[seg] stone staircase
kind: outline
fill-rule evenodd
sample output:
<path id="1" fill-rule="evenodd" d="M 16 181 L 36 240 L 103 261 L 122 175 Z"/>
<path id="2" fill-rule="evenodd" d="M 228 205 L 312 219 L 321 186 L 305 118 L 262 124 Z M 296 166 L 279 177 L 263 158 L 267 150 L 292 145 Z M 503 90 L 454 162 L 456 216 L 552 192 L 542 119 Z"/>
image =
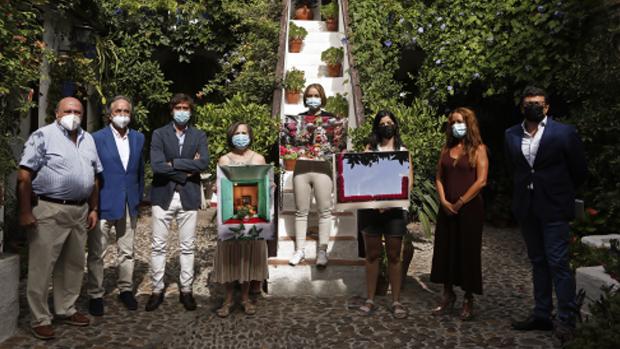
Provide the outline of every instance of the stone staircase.
<path id="1" fill-rule="evenodd" d="M 281 203 L 278 216 L 278 229 L 277 256 L 269 259 L 269 293 L 276 295 L 314 295 L 323 296 L 359 294 L 365 290 L 365 277 L 364 260 L 358 257 L 357 216 L 355 211 L 334 211 L 331 232 L 328 247 L 329 263 L 326 269 L 317 269 L 315 263 L 318 246 L 318 219 L 314 203 L 309 216 L 307 240 L 305 246 L 306 260 L 294 267 L 289 266 L 288 261 L 295 251 L 295 207 L 292 180 L 293 172 L 287 171 L 282 174 L 279 188 L 281 192 Z M 315 20 L 292 20 L 295 24 L 305 28 L 308 32 L 300 53 L 290 53 L 285 49 L 285 71 L 295 68 L 305 72 L 306 85 L 318 83 L 324 87 L 327 97 L 340 93 L 346 97 L 349 103 L 349 128 L 357 126 L 347 55 L 342 13 L 342 6 L 340 6 L 339 17 L 339 29 L 336 33 L 327 31 L 325 22 L 320 20 L 318 7 L 314 9 Z M 345 59 L 343 63 L 343 77 L 333 78 L 327 76 L 325 64 L 320 60 L 321 53 L 329 47 L 344 47 L 345 51 Z M 306 110 L 301 100 L 298 104 L 287 104 L 282 95 L 281 104 L 281 121 L 288 115 L 296 115 Z"/>

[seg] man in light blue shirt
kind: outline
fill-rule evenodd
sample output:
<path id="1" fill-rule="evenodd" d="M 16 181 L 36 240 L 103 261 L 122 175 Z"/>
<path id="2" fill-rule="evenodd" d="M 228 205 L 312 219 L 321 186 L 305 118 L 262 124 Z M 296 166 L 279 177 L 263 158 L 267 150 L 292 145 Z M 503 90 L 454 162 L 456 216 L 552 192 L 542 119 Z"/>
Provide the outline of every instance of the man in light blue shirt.
<path id="1" fill-rule="evenodd" d="M 79 100 L 68 96 L 58 103 L 55 122 L 41 128 L 34 132 L 25 143 L 18 174 L 19 223 L 28 229 L 29 253 L 27 289 L 27 298 L 32 317 L 32 334 L 39 339 L 54 339 L 54 332 L 51 324 L 52 316 L 47 303 L 49 282 L 53 279 L 53 295 L 55 312 L 67 324 L 77 326 L 89 326 L 89 317 L 78 312 L 74 305 L 79 295 L 84 271 L 87 230 L 92 230 L 97 222 L 98 186 L 97 176 L 103 169 L 99 160 L 93 138 L 80 127 L 83 108 Z"/>

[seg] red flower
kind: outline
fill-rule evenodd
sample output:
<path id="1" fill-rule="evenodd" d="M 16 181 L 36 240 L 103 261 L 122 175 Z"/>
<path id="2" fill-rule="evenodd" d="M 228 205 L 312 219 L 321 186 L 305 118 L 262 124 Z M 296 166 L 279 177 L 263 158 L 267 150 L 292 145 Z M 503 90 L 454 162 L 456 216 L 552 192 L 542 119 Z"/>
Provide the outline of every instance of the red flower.
<path id="1" fill-rule="evenodd" d="M 587 213 L 591 216 L 597 216 L 599 213 L 600 212 L 593 208 L 587 208 L 585 209 Z"/>

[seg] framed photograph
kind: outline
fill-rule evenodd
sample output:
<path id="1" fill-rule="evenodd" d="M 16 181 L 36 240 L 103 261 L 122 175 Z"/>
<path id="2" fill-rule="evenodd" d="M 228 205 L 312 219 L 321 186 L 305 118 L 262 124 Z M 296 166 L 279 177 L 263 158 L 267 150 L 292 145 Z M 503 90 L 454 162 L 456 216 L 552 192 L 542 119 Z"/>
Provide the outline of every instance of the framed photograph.
<path id="1" fill-rule="evenodd" d="M 274 194 L 272 185 L 273 181 L 273 170 L 271 165 L 243 165 L 239 166 L 217 166 L 217 193 L 218 205 L 217 212 L 218 238 L 222 240 L 235 239 L 260 239 L 269 240 L 274 238 L 275 227 L 274 222 Z"/>
<path id="2" fill-rule="evenodd" d="M 341 153 L 334 156 L 334 181 L 336 188 L 336 206 L 340 209 L 377 208 L 401 207 L 407 209 L 409 205 L 410 182 L 412 184 L 410 159 L 408 150 L 389 152 Z"/>

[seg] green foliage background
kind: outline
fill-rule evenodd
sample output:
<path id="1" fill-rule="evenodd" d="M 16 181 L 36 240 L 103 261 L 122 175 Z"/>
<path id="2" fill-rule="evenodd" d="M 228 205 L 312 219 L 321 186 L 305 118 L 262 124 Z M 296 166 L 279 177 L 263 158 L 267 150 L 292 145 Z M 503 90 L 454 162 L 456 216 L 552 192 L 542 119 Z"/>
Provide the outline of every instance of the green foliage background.
<path id="1" fill-rule="evenodd" d="M 620 25 L 618 10 L 609 1 L 597 0 L 490 0 L 486 1 L 458 0 L 417 1 L 413 0 L 360 0 L 350 2 L 351 32 L 346 35 L 352 45 L 355 65 L 359 72 L 365 106 L 369 115 L 383 107 L 399 109 L 398 105 L 413 105 L 420 99 L 429 101 L 431 117 L 436 117 L 457 106 L 473 106 L 489 131 L 485 140 L 491 148 L 491 175 L 489 185 L 494 192 L 495 200 L 489 211 L 509 217 L 509 175 L 503 169 L 501 144 L 504 129 L 520 121 L 515 109 L 519 93 L 526 85 L 533 84 L 548 89 L 556 118 L 577 126 L 585 144 L 591 176 L 579 196 L 584 197 L 588 206 L 598 207 L 608 223 L 608 232 L 618 231 L 620 220 L 620 184 L 611 174 L 620 172 L 619 147 L 613 136 L 619 134 L 620 88 Z M 417 164 L 418 173 L 433 174 L 432 161 Z M 433 158 L 436 145 L 431 143 L 422 150 L 424 158 Z"/>

